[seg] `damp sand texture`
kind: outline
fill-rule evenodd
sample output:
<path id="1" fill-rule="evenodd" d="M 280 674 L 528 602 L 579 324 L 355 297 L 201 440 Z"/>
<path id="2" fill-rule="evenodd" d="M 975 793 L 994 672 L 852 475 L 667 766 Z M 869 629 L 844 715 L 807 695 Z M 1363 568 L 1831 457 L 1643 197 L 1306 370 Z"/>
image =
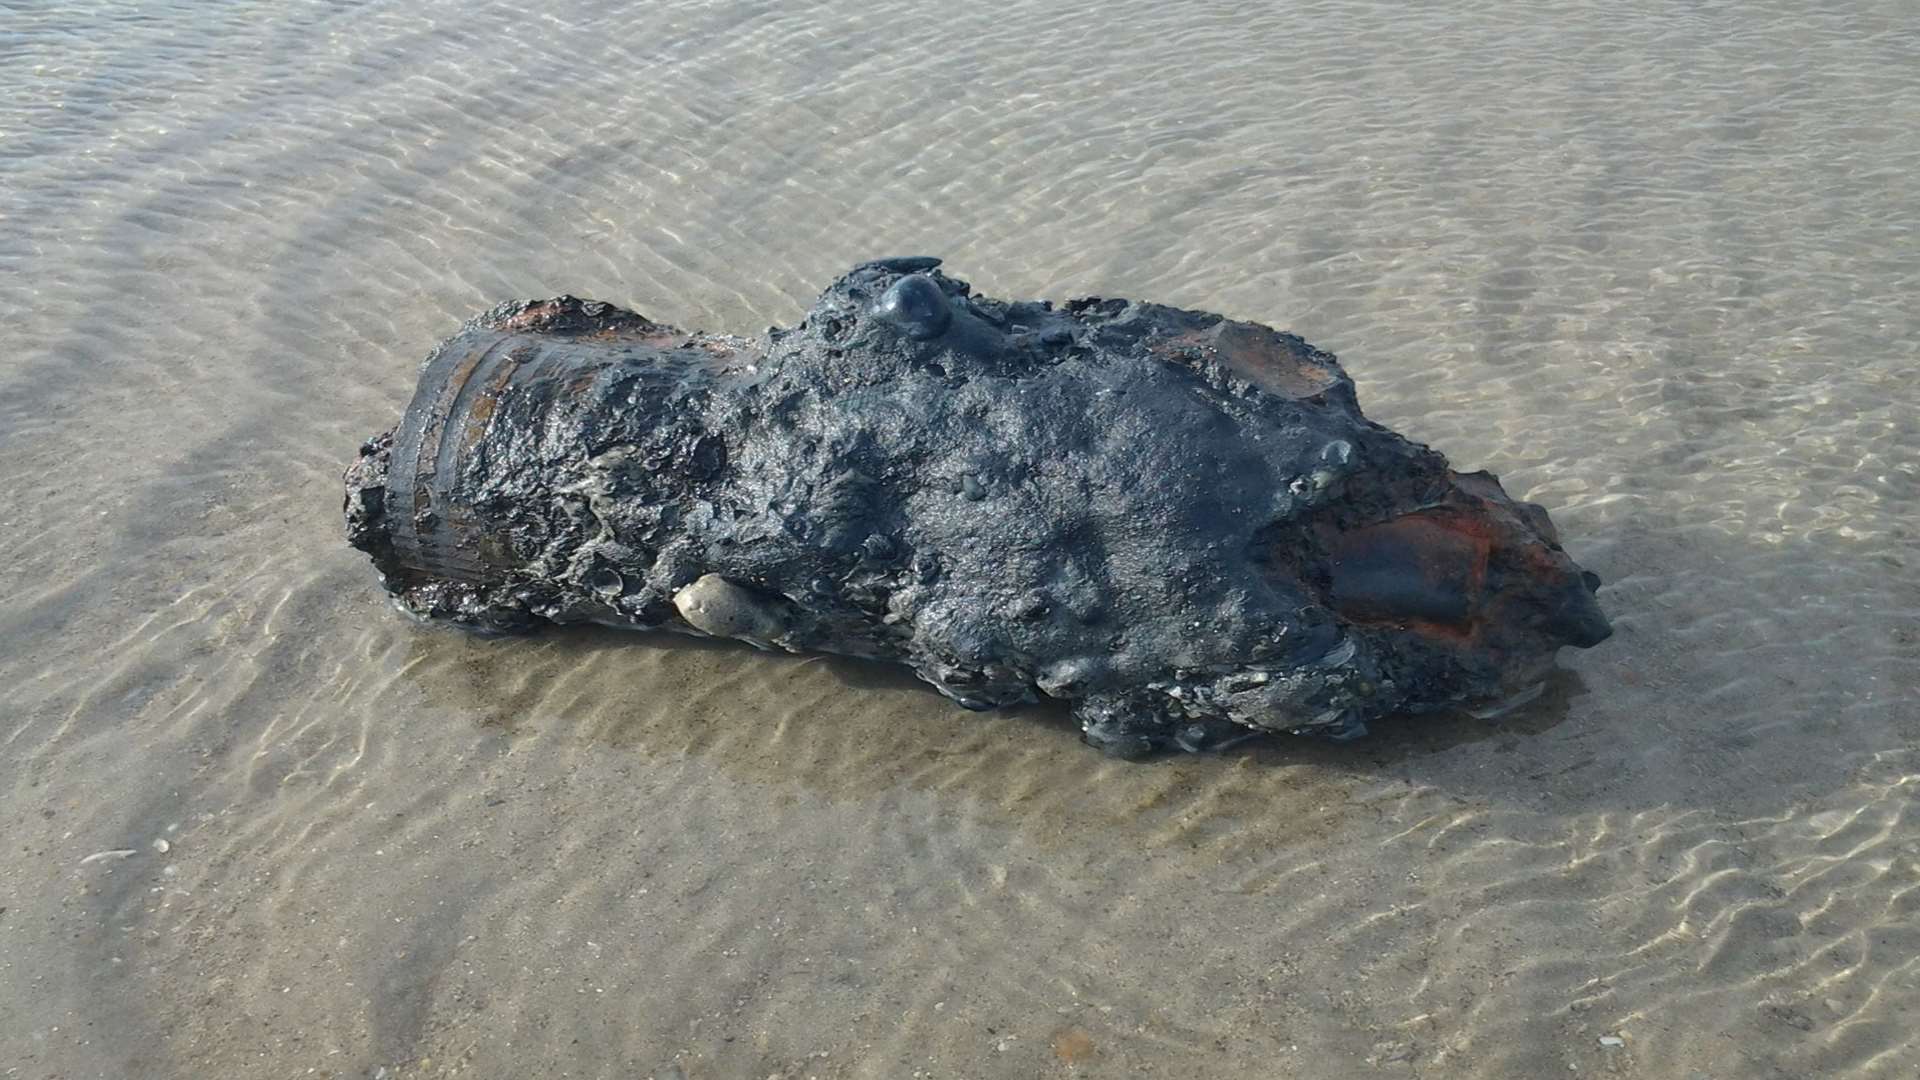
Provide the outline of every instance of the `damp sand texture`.
<path id="1" fill-rule="evenodd" d="M 1910 1077 L 1920 1071 L 1920 554 L 1920 196 L 1920 33 L 1902 5 L 1259 5 L 551 4 L 0 4 L 0 842 L 0 1077 L 840 1077 Z M 482 641 L 403 621 L 340 532 L 340 469 L 401 412 L 427 347 L 494 302 L 568 292 L 622 303 L 663 322 L 745 333 L 794 320 L 819 284 L 865 257 L 931 251 L 992 295 L 1140 297 L 1285 327 L 1339 354 L 1369 415 L 1548 507 L 1576 559 L 1600 574 L 1615 638 L 1563 661 L 1541 698 L 1505 716 L 1389 722 L 1353 745 L 1290 740 L 1135 765 L 1101 758 L 1055 709 L 972 715 L 889 669 L 606 629 Z"/>

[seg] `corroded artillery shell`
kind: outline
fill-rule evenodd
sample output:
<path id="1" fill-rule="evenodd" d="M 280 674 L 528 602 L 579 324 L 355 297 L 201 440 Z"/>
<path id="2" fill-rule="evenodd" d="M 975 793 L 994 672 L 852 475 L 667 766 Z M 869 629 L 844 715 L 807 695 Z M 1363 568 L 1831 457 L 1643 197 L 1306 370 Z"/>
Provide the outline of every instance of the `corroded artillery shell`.
<path id="1" fill-rule="evenodd" d="M 1274 730 L 1351 737 L 1375 717 L 1502 698 L 1537 680 L 1561 645 L 1593 646 L 1611 632 L 1593 596 L 1599 580 L 1570 561 L 1541 507 L 1508 498 L 1490 473 L 1454 473 L 1439 454 L 1366 420 L 1336 359 L 1289 334 L 1207 313 L 1114 299 L 1014 303 L 977 296 L 926 257 L 863 263 L 828 288 L 800 324 L 758 340 L 682 332 L 616 307 L 570 298 L 503 306 L 473 321 L 431 355 L 400 425 L 367 443 L 346 476 L 349 539 L 369 554 L 404 611 L 488 632 L 581 621 L 736 638 L 764 647 L 898 660 L 959 704 L 982 709 L 1048 696 L 1070 701 L 1090 741 L 1116 753 L 1213 746 L 1235 731 Z"/>

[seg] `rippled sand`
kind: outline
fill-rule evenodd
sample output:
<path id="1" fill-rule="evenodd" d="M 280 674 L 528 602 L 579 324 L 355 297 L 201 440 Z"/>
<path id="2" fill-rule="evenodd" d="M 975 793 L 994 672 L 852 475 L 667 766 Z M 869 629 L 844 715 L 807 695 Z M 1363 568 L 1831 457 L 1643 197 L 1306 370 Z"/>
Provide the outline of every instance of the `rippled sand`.
<path id="1" fill-rule="evenodd" d="M 0 4 L 0 1077 L 821 1077 L 1911 1077 L 1920 1073 L 1920 513 L 1920 33 L 1906 5 L 1482 3 L 1445 16 L 1402 5 L 740 3 Z M 339 472 L 360 441 L 398 416 L 426 347 L 493 301 L 568 291 L 625 303 L 677 325 L 744 332 L 793 319 L 818 287 L 859 258 L 931 252 L 994 295 L 1125 294 L 1284 325 L 1343 356 L 1370 413 L 1549 506 L 1579 560 L 1601 573 L 1618 632 L 1512 716 L 1396 724 L 1353 746 L 1277 740 L 1229 756 L 1118 764 L 1083 748 L 1059 711 L 967 715 L 891 669 L 594 631 L 485 643 L 403 622 L 341 536 Z"/>

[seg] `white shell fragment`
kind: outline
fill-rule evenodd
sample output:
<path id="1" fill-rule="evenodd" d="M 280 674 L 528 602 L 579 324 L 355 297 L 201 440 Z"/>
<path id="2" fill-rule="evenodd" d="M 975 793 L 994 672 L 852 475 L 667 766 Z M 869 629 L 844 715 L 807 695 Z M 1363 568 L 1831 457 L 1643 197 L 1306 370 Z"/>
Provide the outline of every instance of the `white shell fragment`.
<path id="1" fill-rule="evenodd" d="M 786 622 L 773 604 L 755 592 L 735 584 L 716 574 L 706 574 L 673 596 L 674 605 L 686 622 L 696 629 L 713 636 L 740 639 L 764 648 L 772 648 L 787 632 Z"/>

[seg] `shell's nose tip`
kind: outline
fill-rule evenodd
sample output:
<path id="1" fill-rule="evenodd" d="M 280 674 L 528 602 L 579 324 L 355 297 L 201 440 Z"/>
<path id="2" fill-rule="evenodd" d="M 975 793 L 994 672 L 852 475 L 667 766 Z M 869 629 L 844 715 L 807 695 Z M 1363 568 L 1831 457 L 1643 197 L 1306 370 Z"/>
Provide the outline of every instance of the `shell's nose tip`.
<path id="1" fill-rule="evenodd" d="M 1584 580 L 1577 586 L 1570 587 L 1563 592 L 1559 601 L 1550 611 L 1547 623 L 1549 629 L 1568 643 L 1580 648 L 1591 648 L 1612 637 L 1613 629 L 1594 596 L 1591 584 Z"/>

